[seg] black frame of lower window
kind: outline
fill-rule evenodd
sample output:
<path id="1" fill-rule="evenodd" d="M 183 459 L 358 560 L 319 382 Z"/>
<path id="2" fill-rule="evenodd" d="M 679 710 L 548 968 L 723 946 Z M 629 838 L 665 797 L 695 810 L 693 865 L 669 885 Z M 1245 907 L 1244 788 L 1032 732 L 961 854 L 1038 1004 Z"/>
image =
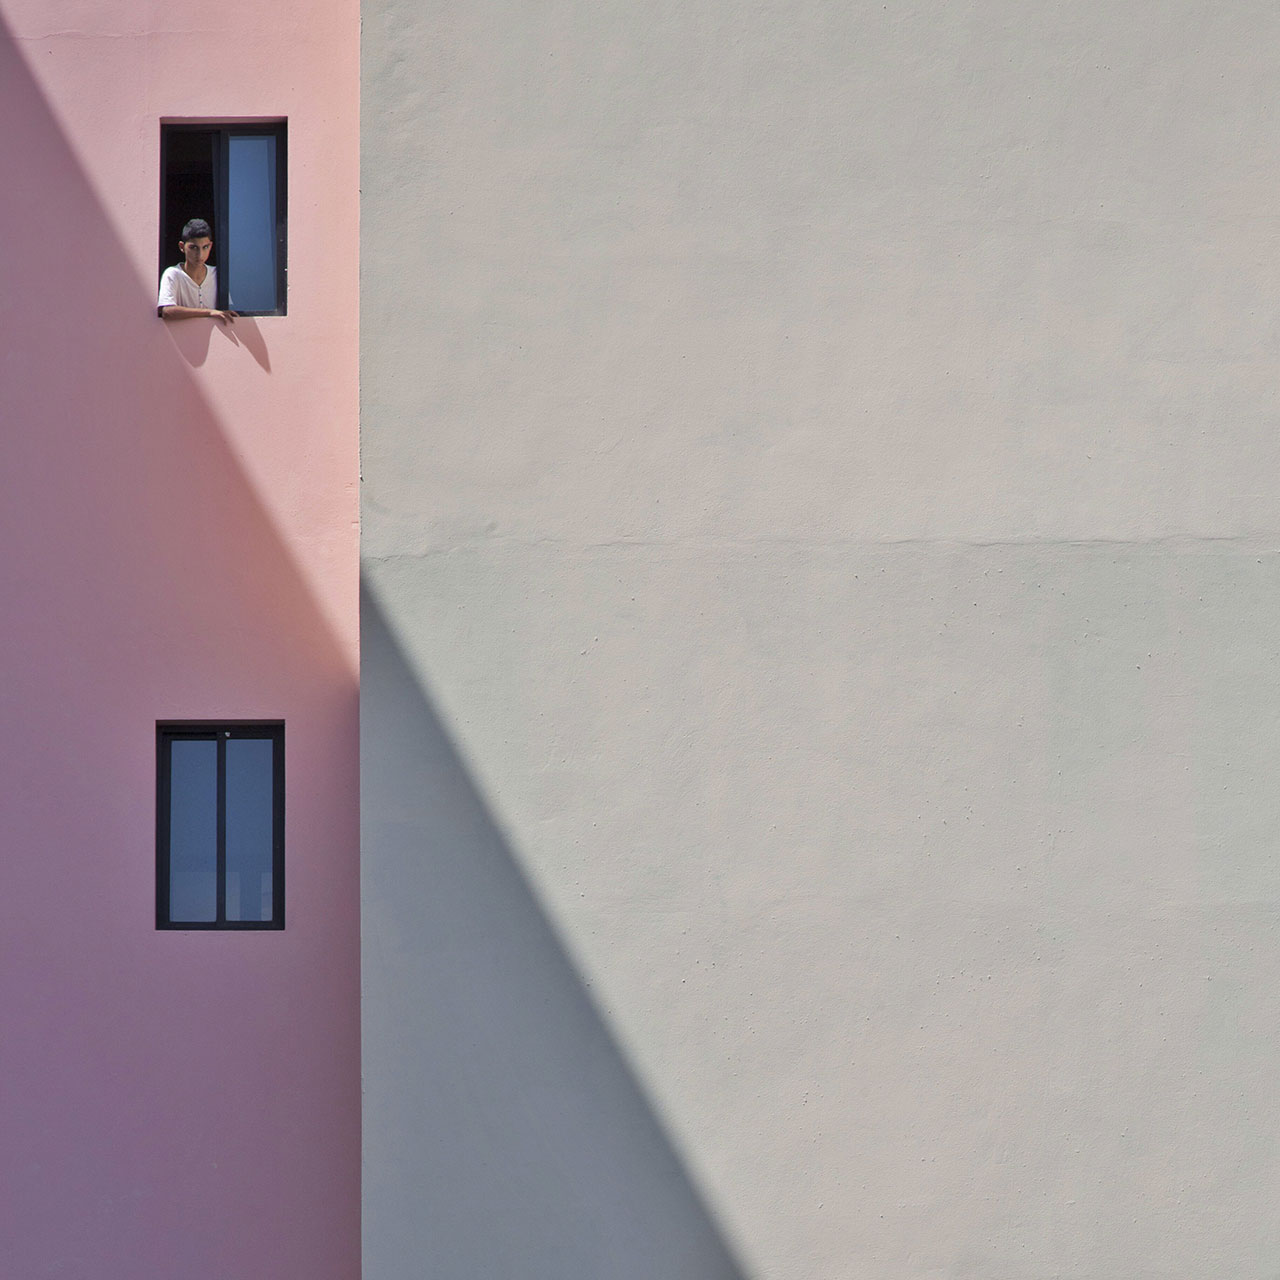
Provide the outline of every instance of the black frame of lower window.
<path id="1" fill-rule="evenodd" d="M 228 200 L 228 140 L 231 135 L 270 135 L 276 138 L 276 200 L 275 223 L 276 249 L 276 306 L 273 310 L 236 312 L 248 316 L 285 316 L 287 312 L 287 211 L 288 207 L 287 118 L 267 121 L 221 122 L 162 121 L 160 147 L 160 275 L 168 267 L 178 264 L 177 239 L 171 233 L 171 220 L 167 202 L 169 182 L 167 137 L 179 133 L 199 133 L 211 135 L 210 165 L 213 179 L 213 251 L 211 258 L 217 269 L 217 307 L 222 310 L 228 309 L 228 259 L 223 231 Z"/>
<path id="2" fill-rule="evenodd" d="M 285 790 L 284 721 L 203 721 L 199 722 L 156 722 L 157 770 L 156 837 L 156 929 L 181 931 L 204 930 L 236 931 L 285 929 Z M 273 822 L 272 893 L 272 916 L 270 920 L 244 921 L 226 919 L 225 778 L 225 743 L 232 738 L 273 740 L 272 818 Z M 183 921 L 170 919 L 170 754 L 167 746 L 174 740 L 216 741 L 217 745 L 217 809 L 216 918 L 212 921 Z"/>

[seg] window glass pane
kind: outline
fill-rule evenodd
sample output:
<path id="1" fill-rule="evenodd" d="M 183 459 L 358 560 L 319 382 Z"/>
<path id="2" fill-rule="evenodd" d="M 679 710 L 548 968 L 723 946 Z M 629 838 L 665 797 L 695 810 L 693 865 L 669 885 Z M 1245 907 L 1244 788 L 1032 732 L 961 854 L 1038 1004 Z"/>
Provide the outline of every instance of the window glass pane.
<path id="1" fill-rule="evenodd" d="M 170 920 L 183 922 L 215 921 L 216 916 L 217 776 L 217 743 L 209 740 L 172 740 L 170 744 L 170 813 L 169 832 Z"/>
<path id="2" fill-rule="evenodd" d="M 232 921 L 263 921 L 272 919 L 273 891 L 273 779 L 274 745 L 272 740 L 232 738 L 226 741 L 226 919 Z"/>
<path id="3" fill-rule="evenodd" d="M 276 291 L 276 138 L 272 135 L 231 135 L 228 139 L 227 206 L 225 232 L 226 250 L 224 256 L 229 307 L 249 312 L 275 310 L 278 306 Z"/>

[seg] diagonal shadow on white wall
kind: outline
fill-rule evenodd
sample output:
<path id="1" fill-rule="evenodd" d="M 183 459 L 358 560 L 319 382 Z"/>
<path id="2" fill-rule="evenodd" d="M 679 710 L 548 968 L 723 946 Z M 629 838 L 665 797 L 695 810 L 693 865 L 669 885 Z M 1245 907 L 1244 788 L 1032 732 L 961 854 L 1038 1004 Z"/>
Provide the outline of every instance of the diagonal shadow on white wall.
<path id="1" fill-rule="evenodd" d="M 744 1280 L 744 1276 L 558 940 L 367 583 L 362 592 L 362 877 L 364 1144 L 364 1280 L 680 1280 Z"/>

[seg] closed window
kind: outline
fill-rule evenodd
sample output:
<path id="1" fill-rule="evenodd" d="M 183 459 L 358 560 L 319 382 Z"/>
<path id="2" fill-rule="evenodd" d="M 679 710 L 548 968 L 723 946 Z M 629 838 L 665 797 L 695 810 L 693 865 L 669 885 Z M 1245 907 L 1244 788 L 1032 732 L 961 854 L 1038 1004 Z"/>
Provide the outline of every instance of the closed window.
<path id="1" fill-rule="evenodd" d="M 287 124 L 277 122 L 212 124 L 168 123 L 161 125 L 160 273 L 182 261 L 178 246 L 183 226 L 194 218 L 211 223 L 213 246 L 208 262 L 217 272 L 217 307 L 248 315 L 282 315 L 286 314 L 287 182 Z"/>
<path id="2" fill-rule="evenodd" d="M 280 723 L 174 723 L 157 725 L 157 927 L 163 929 L 279 929 L 284 927 L 284 726 Z"/>

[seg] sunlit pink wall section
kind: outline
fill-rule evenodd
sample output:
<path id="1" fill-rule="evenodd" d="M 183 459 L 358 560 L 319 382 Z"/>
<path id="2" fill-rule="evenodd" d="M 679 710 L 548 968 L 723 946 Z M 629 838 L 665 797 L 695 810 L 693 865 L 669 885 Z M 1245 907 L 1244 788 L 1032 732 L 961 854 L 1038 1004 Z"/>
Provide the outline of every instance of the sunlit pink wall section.
<path id="1" fill-rule="evenodd" d="M 235 0 L 192 6 L 112 0 L 0 0 L 0 582 L 0 1275 L 18 1277 L 351 1280 L 359 1273 L 359 1133 L 357 751 L 357 470 L 358 4 Z M 155 724 L 159 719 L 284 718 L 287 736 L 287 928 L 282 932 L 159 932 L 154 928 Z M 289 153 L 289 315 L 243 321 L 229 334 L 202 320 L 171 324 L 156 318 L 159 132 L 162 119 L 287 117 Z"/>

